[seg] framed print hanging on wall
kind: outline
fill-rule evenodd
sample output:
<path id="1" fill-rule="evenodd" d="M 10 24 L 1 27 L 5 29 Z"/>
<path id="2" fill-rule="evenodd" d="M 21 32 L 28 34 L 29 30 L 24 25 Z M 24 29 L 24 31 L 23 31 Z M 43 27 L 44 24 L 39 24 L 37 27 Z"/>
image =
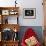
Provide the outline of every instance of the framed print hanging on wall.
<path id="1" fill-rule="evenodd" d="M 24 8 L 23 10 L 24 18 L 31 19 L 35 19 L 36 17 L 36 8 Z"/>

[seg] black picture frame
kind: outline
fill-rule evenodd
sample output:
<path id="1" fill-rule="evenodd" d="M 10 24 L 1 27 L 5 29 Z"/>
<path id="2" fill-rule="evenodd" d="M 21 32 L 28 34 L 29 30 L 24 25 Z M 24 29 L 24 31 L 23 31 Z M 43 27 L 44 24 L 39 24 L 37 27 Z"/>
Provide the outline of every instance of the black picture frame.
<path id="1" fill-rule="evenodd" d="M 31 19 L 35 19 L 36 17 L 36 8 L 24 8 L 23 10 L 24 18 Z"/>

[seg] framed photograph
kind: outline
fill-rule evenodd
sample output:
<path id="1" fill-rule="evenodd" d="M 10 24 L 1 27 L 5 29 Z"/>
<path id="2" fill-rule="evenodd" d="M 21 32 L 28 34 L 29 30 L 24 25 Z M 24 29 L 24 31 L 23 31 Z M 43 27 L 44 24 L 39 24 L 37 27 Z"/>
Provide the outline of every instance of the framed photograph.
<path id="1" fill-rule="evenodd" d="M 9 10 L 2 10 L 2 15 L 9 15 Z"/>
<path id="2" fill-rule="evenodd" d="M 23 10 L 24 18 L 33 19 L 37 18 L 36 17 L 36 8 L 24 8 Z"/>

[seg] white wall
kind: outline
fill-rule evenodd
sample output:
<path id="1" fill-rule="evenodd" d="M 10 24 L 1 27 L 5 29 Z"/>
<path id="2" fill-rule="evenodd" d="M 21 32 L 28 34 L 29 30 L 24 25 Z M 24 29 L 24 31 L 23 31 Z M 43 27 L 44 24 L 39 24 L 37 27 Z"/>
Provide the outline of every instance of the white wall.
<path id="1" fill-rule="evenodd" d="M 43 17 L 43 11 L 42 0 L 17 0 L 18 5 L 16 5 L 20 7 L 19 12 L 19 16 L 20 14 L 19 19 L 19 24 L 22 26 L 43 26 L 43 19 L 44 15 Z M 36 8 L 36 19 L 24 19 L 23 16 L 23 8 Z M 10 6 L 15 6 L 15 5 L 14 1 L 16 0 L 8 0 L 10 1 L 6 0 L 0 0 L 0 6 L 4 7 L 5 5 L 5 7 Z"/>
<path id="2" fill-rule="evenodd" d="M 24 25 L 29 26 L 42 26 L 43 24 L 43 11 L 42 0 L 26 0 L 22 1 L 25 2 L 20 5 L 22 6 L 21 9 L 26 8 L 36 8 L 36 19 L 24 19 L 23 16 L 23 10 L 21 10 L 20 17 L 20 22 L 21 24 L 19 25 L 23 25 L 26 26 Z"/>

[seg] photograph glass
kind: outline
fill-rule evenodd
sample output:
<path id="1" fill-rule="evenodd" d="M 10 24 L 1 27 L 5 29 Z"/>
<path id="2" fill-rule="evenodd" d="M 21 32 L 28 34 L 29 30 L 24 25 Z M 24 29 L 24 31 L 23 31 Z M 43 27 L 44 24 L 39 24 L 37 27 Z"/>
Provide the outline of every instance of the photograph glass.
<path id="1" fill-rule="evenodd" d="M 36 9 L 34 8 L 25 8 L 22 10 L 24 10 L 23 14 L 24 12 L 24 18 L 36 18 Z"/>

